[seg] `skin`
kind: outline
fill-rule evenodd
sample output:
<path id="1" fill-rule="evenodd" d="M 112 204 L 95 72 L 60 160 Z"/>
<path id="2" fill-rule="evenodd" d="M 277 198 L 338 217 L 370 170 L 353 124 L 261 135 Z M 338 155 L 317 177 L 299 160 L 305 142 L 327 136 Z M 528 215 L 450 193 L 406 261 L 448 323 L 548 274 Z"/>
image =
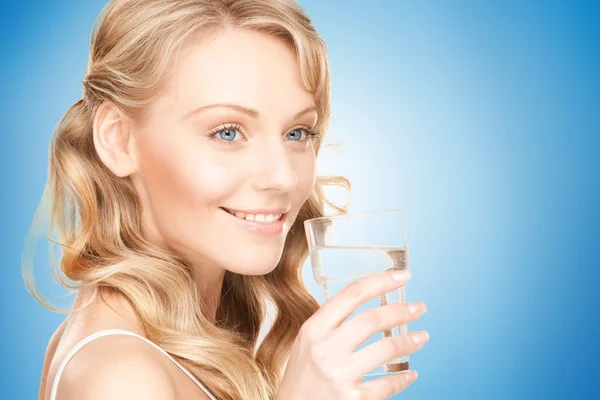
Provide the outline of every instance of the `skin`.
<path id="1" fill-rule="evenodd" d="M 130 176 L 144 203 L 143 223 L 146 236 L 151 242 L 185 256 L 194 263 L 198 288 L 206 304 L 214 304 L 219 295 L 225 270 L 246 275 L 261 275 L 272 271 L 280 260 L 286 236 L 301 207 L 313 190 L 315 182 L 315 153 L 312 139 L 306 134 L 318 121 L 313 96 L 303 88 L 297 60 L 292 50 L 277 40 L 256 32 L 229 29 L 213 39 L 195 43 L 187 49 L 164 95 L 152 105 L 149 119 L 135 126 L 125 126 L 108 104 L 101 110 L 96 122 L 95 143 L 102 160 L 117 176 Z M 221 207 L 238 210 L 272 209 L 281 208 L 288 210 L 283 233 L 276 235 L 261 235 L 243 227 Z M 255 110 L 259 116 L 251 116 L 239 110 L 225 107 L 209 107 L 221 103 L 233 104 Z M 210 132 L 220 131 L 211 140 Z M 307 109 L 300 117 L 294 116 Z M 215 310 L 209 310 L 210 319 Z"/>
<path id="2" fill-rule="evenodd" d="M 315 127 L 318 117 L 313 96 L 302 85 L 297 59 L 291 49 L 278 40 L 260 33 L 237 29 L 227 29 L 212 37 L 190 43 L 177 63 L 172 77 L 161 96 L 152 105 L 149 120 L 127 124 L 108 101 L 99 107 L 94 120 L 94 145 L 103 163 L 117 176 L 131 178 L 144 204 L 143 224 L 145 237 L 153 243 L 181 254 L 192 260 L 199 293 L 204 303 L 216 305 L 225 271 L 249 275 L 266 274 L 275 268 L 281 256 L 286 236 L 300 209 L 314 188 L 316 176 L 316 161 L 313 140 L 306 134 Z M 98 390 L 110 398 L 118 398 L 102 391 L 112 386 L 122 397 L 126 386 L 139 379 L 146 388 L 151 381 L 165 390 L 150 391 L 145 398 L 206 398 L 202 392 L 166 358 L 138 339 L 113 336 L 94 341 L 80 349 L 67 365 L 60 380 L 59 399 L 78 398 L 98 380 Z M 144 336 L 142 327 L 128 303 L 116 295 L 96 302 L 86 310 L 71 315 L 59 328 L 48 346 L 39 399 L 48 399 L 55 371 L 69 349 L 86 336 L 99 330 L 114 328 L 126 329 Z M 262 235 L 244 227 L 221 207 L 238 210 L 283 208 L 287 211 L 286 222 L 280 235 Z M 108 371 L 124 360 L 133 360 L 122 373 L 132 375 L 107 385 L 109 377 L 99 373 L 105 365 Z M 218 103 L 228 103 L 255 110 L 259 114 L 253 117 L 233 108 L 211 107 L 198 112 L 193 110 Z M 75 306 L 82 304 L 87 293 L 80 291 L 75 300 Z M 119 348 L 118 360 L 108 360 L 107 353 L 115 353 L 114 348 Z M 93 359 L 96 367 L 87 375 L 83 372 Z M 204 311 L 209 319 L 214 318 L 215 307 Z M 213 140 L 208 136 L 212 131 L 217 133 Z"/>
<path id="3" fill-rule="evenodd" d="M 101 160 L 118 176 L 131 178 L 144 203 L 144 233 L 150 241 L 185 255 L 194 262 L 195 274 L 203 304 L 214 302 L 219 294 L 225 271 L 255 275 L 269 273 L 279 261 L 289 227 L 313 189 L 315 181 L 315 155 L 311 140 L 303 143 L 290 139 L 289 133 L 302 126 L 312 128 L 319 117 L 312 111 L 295 118 L 296 113 L 314 105 L 312 96 L 303 89 L 296 60 L 289 48 L 268 36 L 240 30 L 228 30 L 210 40 L 193 43 L 182 58 L 164 95 L 153 104 L 149 120 L 137 125 L 128 126 L 108 103 L 101 106 L 94 119 L 94 142 Z M 352 282 L 330 299 L 304 324 L 292 349 L 276 400 L 318 399 L 383 400 L 405 389 L 417 376 L 414 371 L 363 382 L 361 377 L 370 370 L 390 360 L 419 350 L 429 338 L 426 331 L 387 337 L 356 352 L 354 348 L 372 335 L 418 319 L 427 307 L 422 303 L 397 303 L 367 310 L 343 324 L 359 305 L 400 287 L 409 279 L 408 271 L 382 271 Z M 80 349 L 67 365 L 61 378 L 58 394 L 58 400 L 84 400 L 144 398 L 149 400 L 208 399 L 206 395 L 168 359 L 137 337 L 110 336 L 92 342 Z M 51 388 L 43 383 L 52 382 L 59 364 L 70 349 L 86 336 L 102 329 L 126 329 L 144 336 L 143 329 L 127 302 L 117 297 L 110 297 L 68 318 L 56 333 L 48 347 L 39 398 L 48 400 Z M 280 235 L 264 236 L 243 227 L 220 207 L 237 209 L 284 208 L 288 210 L 287 223 Z M 232 144 L 209 140 L 208 133 L 228 123 L 241 124 L 240 141 Z M 234 103 L 255 109 L 261 115 L 256 118 L 223 108 L 193 114 L 192 118 L 181 118 L 197 108 L 218 102 Z M 75 306 L 81 305 L 86 293 L 78 291 Z M 203 311 L 214 318 L 214 308 Z"/>

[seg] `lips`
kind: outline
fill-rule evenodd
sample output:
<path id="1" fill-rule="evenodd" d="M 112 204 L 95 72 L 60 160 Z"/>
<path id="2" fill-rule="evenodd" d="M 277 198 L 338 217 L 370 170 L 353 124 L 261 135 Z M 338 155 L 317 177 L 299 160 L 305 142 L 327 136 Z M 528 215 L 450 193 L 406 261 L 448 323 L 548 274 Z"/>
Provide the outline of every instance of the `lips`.
<path id="1" fill-rule="evenodd" d="M 280 221 L 285 213 L 285 211 L 281 209 L 274 210 L 275 212 L 248 212 L 238 211 L 230 209 L 223 207 L 221 207 L 223 210 L 239 219 L 253 222 L 258 223 L 262 223 L 267 224 L 275 222 Z"/>
<path id="2" fill-rule="evenodd" d="M 254 233 L 257 234 L 275 237 L 282 234 L 287 231 L 287 214 L 285 209 L 268 210 L 268 213 L 249 213 L 228 209 L 221 207 L 222 210 L 231 216 L 233 221 L 235 221 L 237 225 Z M 282 213 L 273 213 L 270 211 L 282 211 Z"/>

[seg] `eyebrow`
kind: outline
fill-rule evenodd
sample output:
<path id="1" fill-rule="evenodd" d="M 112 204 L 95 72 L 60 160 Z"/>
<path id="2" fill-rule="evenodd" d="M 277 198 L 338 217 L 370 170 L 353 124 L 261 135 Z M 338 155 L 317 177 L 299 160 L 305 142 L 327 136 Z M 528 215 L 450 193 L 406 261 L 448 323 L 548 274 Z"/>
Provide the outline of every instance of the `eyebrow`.
<path id="1" fill-rule="evenodd" d="M 206 110 L 214 108 L 228 108 L 247 115 L 255 119 L 260 117 L 259 112 L 253 109 L 247 108 L 240 105 L 229 103 L 218 103 L 214 104 L 203 106 L 196 108 L 185 114 L 184 113 L 183 119 L 186 119 L 192 116 L 200 113 Z M 308 113 L 312 111 L 317 111 L 316 106 L 310 106 L 295 114 L 293 118 L 297 119 Z"/>

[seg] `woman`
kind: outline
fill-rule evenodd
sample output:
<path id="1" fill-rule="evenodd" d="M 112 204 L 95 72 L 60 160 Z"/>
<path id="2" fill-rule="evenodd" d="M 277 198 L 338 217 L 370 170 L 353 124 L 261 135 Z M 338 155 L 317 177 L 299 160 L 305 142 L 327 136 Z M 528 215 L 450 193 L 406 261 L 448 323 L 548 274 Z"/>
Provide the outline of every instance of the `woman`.
<path id="1" fill-rule="evenodd" d="M 401 390 L 417 375 L 413 371 L 362 383 L 361 377 L 370 369 L 421 347 L 409 336 L 386 339 L 354 353 L 353 348 L 375 332 L 416 319 L 425 306 L 421 303 L 387 306 L 364 313 L 342 327 L 342 322 L 362 302 L 403 285 L 409 277 L 380 273 L 355 282 L 320 308 L 301 282 L 300 269 L 308 254 L 302 221 L 323 215 L 325 183 L 350 187 L 344 178 L 316 176 L 316 160 L 329 117 L 329 73 L 325 46 L 303 10 L 291 0 L 114 0 L 105 7 L 93 33 L 83 96 L 66 113 L 56 129 L 51 144 L 47 197 L 52 224 L 62 249 L 60 268 L 67 286 L 77 290 L 74 306 L 49 343 L 38 397 L 45 400 L 130 399 L 384 399 Z M 278 313 L 263 342 L 257 340 L 269 301 Z M 43 302 L 29 282 L 31 291 Z"/>

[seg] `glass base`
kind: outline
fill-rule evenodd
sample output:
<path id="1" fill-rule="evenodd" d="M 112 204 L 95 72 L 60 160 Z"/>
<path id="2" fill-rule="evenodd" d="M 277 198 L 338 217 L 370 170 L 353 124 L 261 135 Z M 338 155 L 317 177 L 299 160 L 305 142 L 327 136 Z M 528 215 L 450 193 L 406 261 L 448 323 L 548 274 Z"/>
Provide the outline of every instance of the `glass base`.
<path id="1" fill-rule="evenodd" d="M 398 362 L 391 362 L 381 366 L 370 372 L 365 376 L 372 376 L 387 375 L 394 374 L 400 372 L 409 371 L 410 367 L 409 361 L 400 361 L 400 358 Z M 407 357 L 402 357 L 405 359 Z"/>
<path id="2" fill-rule="evenodd" d="M 409 370 L 409 362 L 401 362 L 403 363 L 386 364 L 385 367 L 385 373 L 389 373 L 407 371 Z"/>

